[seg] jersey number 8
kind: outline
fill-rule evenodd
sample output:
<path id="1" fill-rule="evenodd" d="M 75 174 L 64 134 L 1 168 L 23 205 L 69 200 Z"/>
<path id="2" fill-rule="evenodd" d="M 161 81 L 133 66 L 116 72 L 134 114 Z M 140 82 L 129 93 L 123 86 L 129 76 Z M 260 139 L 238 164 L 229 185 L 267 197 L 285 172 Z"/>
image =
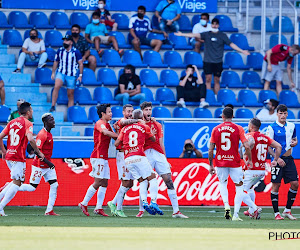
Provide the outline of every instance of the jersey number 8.
<path id="1" fill-rule="evenodd" d="M 130 147 L 134 147 L 138 145 L 138 140 L 137 142 L 138 134 L 136 131 L 131 131 L 129 134 L 129 145 Z"/>
<path id="2" fill-rule="evenodd" d="M 221 145 L 222 143 L 221 148 L 222 150 L 226 151 L 230 150 L 231 146 L 230 135 L 230 133 L 224 132 L 222 133 L 221 134 Z"/>
<path id="3" fill-rule="evenodd" d="M 10 139 L 10 145 L 12 146 L 16 146 L 18 145 L 20 140 L 20 136 L 16 133 L 18 133 L 20 129 L 15 129 L 17 130 L 12 129 L 9 131 Z"/>

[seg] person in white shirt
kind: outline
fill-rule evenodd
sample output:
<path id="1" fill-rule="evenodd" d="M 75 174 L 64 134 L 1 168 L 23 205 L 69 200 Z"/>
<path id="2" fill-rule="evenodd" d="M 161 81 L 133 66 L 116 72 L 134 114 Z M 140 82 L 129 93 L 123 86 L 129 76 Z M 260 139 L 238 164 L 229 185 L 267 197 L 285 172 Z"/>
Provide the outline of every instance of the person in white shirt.
<path id="1" fill-rule="evenodd" d="M 24 65 L 25 61 L 34 62 L 38 62 L 38 68 L 43 68 L 46 64 L 47 59 L 47 55 L 44 41 L 38 37 L 38 32 L 35 28 L 30 30 L 29 38 L 25 39 L 25 40 L 22 47 L 22 51 L 19 57 L 17 65 L 17 69 L 12 73 L 21 73 L 21 70 Z"/>
<path id="2" fill-rule="evenodd" d="M 201 16 L 200 22 L 194 25 L 192 32 L 192 33 L 197 34 L 205 32 L 211 31 L 211 25 L 209 22 L 209 14 L 207 13 L 202 13 Z M 194 47 L 194 51 L 200 53 L 201 42 L 204 42 L 199 38 L 191 38 L 190 42 Z"/>
<path id="3" fill-rule="evenodd" d="M 279 103 L 277 100 L 273 99 L 269 99 L 264 102 L 266 104 L 265 108 L 264 108 L 256 115 L 256 119 L 257 118 L 264 122 L 274 122 L 277 120 L 277 116 L 276 109 Z"/>

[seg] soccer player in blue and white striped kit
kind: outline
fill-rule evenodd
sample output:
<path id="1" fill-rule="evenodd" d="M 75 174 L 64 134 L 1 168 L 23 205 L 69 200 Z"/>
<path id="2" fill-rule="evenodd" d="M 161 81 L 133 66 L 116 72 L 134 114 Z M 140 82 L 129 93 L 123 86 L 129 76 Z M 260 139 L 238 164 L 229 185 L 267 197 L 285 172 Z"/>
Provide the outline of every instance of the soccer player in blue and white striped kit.
<path id="1" fill-rule="evenodd" d="M 282 151 L 280 157 L 277 162 L 277 166 L 271 168 L 271 179 L 272 185 L 271 196 L 272 204 L 275 215 L 275 220 L 282 220 L 285 218 L 292 220 L 297 220 L 291 213 L 291 208 L 293 204 L 297 194 L 298 184 L 298 175 L 294 159 L 292 156 L 292 148 L 296 146 L 298 142 L 296 134 L 296 128 L 294 123 L 288 122 L 286 121 L 288 114 L 288 110 L 286 105 L 281 104 L 277 108 L 277 121 L 270 125 L 268 127 L 267 135 L 271 138 L 278 142 L 282 147 Z M 282 177 L 285 184 L 290 183 L 290 188 L 288 194 L 287 203 L 281 217 L 278 207 L 278 203 L 279 195 L 278 197 L 279 190 L 281 183 Z M 274 157 L 275 154 L 273 150 L 269 148 L 269 153 Z"/>

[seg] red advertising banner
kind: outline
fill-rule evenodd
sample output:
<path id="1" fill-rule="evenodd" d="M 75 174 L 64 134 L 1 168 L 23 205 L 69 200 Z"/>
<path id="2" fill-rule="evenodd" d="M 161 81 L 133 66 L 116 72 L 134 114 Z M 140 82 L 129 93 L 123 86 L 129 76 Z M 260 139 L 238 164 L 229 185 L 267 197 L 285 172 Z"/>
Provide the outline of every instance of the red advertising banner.
<path id="1" fill-rule="evenodd" d="M 208 171 L 209 166 L 207 159 L 168 159 L 172 166 L 172 174 L 180 205 L 194 205 L 192 206 L 207 205 L 222 206 L 223 204 L 219 190 L 219 182 L 216 175 L 211 176 Z M 59 183 L 56 206 L 75 206 L 82 200 L 88 187 L 93 183 L 93 179 L 89 175 L 91 168 L 89 159 L 63 159 L 53 159 L 53 163 L 55 164 Z M 16 205 L 25 206 L 29 205 L 36 206 L 43 206 L 47 205 L 49 185 L 42 180 L 35 192 L 18 192 L 14 199 L 8 205 Z M 256 204 L 260 206 L 271 206 L 270 195 L 271 186 L 270 179 L 270 172 L 266 171 L 266 177 L 256 189 Z M 113 199 L 120 185 L 117 174 L 115 159 L 110 159 L 109 163 L 111 171 L 111 177 L 105 199 L 104 204 Z M 125 198 L 124 205 L 137 205 L 139 198 L 139 184 L 135 182 L 133 188 L 129 190 Z M 161 178 L 158 177 L 159 188 L 158 205 L 170 205 L 166 186 Z M 0 159 L 0 187 L 10 180 L 10 174 L 5 162 Z M 287 193 L 290 186 L 282 184 L 280 191 L 280 195 L 279 206 L 286 206 Z M 230 205 L 233 205 L 235 192 L 235 186 L 230 179 L 228 184 Z M 27 184 L 30 176 L 32 160 L 27 160 L 26 182 Z M 295 160 L 298 171 L 300 171 L 300 160 Z M 96 194 L 89 204 L 96 205 Z M 300 199 L 296 199 L 294 206 L 300 206 Z"/>

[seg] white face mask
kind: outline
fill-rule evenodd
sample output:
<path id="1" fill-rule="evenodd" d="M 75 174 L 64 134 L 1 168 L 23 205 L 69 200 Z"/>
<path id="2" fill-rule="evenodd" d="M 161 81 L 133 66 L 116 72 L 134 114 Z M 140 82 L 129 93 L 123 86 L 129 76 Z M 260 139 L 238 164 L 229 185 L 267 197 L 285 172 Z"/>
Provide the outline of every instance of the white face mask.
<path id="1" fill-rule="evenodd" d="M 211 31 L 215 33 L 219 31 L 219 29 L 217 28 L 211 28 Z"/>
<path id="2" fill-rule="evenodd" d="M 98 8 L 101 9 L 103 9 L 104 8 L 104 4 L 98 4 Z"/>
<path id="3" fill-rule="evenodd" d="M 203 27 L 204 26 L 207 25 L 207 21 L 202 19 L 201 18 L 200 23 Z"/>

